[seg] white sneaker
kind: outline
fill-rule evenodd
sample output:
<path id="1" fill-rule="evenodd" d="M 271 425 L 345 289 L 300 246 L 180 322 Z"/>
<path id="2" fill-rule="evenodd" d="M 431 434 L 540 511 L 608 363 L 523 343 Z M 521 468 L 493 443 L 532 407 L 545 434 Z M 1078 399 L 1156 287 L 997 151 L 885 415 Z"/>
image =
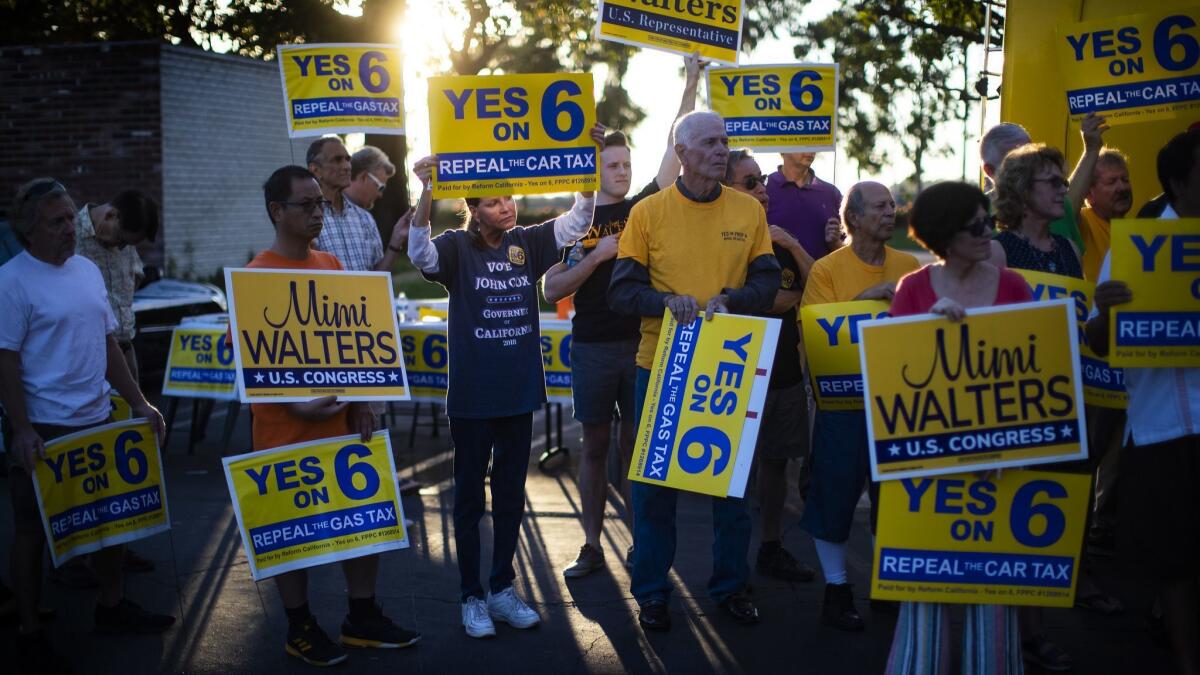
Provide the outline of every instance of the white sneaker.
<path id="1" fill-rule="evenodd" d="M 540 615 L 523 602 L 515 593 L 514 588 L 510 587 L 497 594 L 487 594 L 487 610 L 492 619 L 507 623 L 515 628 L 524 629 L 534 627 L 540 623 Z"/>
<path id="2" fill-rule="evenodd" d="M 488 606 L 485 602 L 477 597 L 471 597 L 462 604 L 462 623 L 467 635 L 474 638 L 481 638 L 492 637 L 496 635 L 495 626 L 489 615 Z"/>

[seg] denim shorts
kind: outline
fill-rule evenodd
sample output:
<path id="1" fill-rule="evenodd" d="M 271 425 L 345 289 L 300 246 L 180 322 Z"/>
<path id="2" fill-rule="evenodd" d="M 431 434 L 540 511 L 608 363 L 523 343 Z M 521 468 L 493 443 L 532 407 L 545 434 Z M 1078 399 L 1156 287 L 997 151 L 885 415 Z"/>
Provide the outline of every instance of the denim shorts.
<path id="1" fill-rule="evenodd" d="M 610 342 L 579 342 L 572 340 L 570 350 L 574 418 L 582 423 L 598 425 L 609 424 L 617 417 L 633 420 L 635 416 L 633 411 L 636 363 L 639 339 Z"/>

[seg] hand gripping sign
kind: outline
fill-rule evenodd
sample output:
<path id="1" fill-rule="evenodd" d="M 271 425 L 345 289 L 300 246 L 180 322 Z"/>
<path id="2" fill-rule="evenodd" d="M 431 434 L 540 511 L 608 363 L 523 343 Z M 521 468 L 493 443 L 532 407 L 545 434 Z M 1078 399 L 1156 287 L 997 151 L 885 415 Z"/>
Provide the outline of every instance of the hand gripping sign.
<path id="1" fill-rule="evenodd" d="M 800 307 L 800 321 L 806 358 L 806 368 L 810 376 L 813 394 L 819 408 L 825 410 L 863 410 L 863 383 L 859 350 L 859 326 L 862 322 L 888 316 L 889 303 L 881 300 L 863 300 L 849 302 L 808 305 Z"/>
<path id="2" fill-rule="evenodd" d="M 1200 13 L 1200 6 L 1183 7 L 1181 2 L 1177 9 L 1160 9 L 1142 14 L 1114 17 L 1061 26 L 1058 31 L 1058 47 L 1069 112 L 1075 120 L 1091 112 L 1103 114 L 1111 125 L 1175 117 L 1200 110 Z"/>
<path id="3" fill-rule="evenodd" d="M 571 324 L 570 320 L 542 319 L 540 340 L 548 402 L 572 404 L 572 388 L 570 353 L 572 337 L 571 332 Z"/>
<path id="4" fill-rule="evenodd" d="M 779 320 L 717 313 L 710 322 L 698 317 L 688 326 L 679 326 L 669 311 L 665 311 L 629 474 L 630 480 L 722 497 L 742 497 L 752 461 L 778 337 Z"/>
<path id="5" fill-rule="evenodd" d="M 596 159 L 597 149 L 589 134 L 596 121 L 592 76 L 585 74 L 540 74 L 431 77 L 428 98 L 433 152 L 438 156 L 433 182 L 433 198 L 473 197 L 595 190 L 598 184 Z"/>
<path id="6" fill-rule="evenodd" d="M 740 54 L 741 30 L 744 8 L 744 0 L 601 0 L 595 34 L 596 38 L 635 46 L 682 54 L 698 53 L 706 60 L 736 65 Z"/>
<path id="7" fill-rule="evenodd" d="M 356 435 L 314 441 L 223 458 L 223 466 L 252 576 L 256 581 L 286 572 L 408 547 L 389 434 L 377 433 L 364 445 Z"/>
<path id="8" fill-rule="evenodd" d="M 941 316 L 929 314 L 864 322 L 860 327 L 872 479 L 877 481 L 1083 459 L 1087 453 L 1076 323 L 1071 299 L 1060 300 L 970 309 L 964 321 L 956 324 Z"/>
<path id="9" fill-rule="evenodd" d="M 871 594 L 872 599 L 920 602 L 1072 607 L 1089 496 L 1090 475 L 1018 470 L 1007 470 L 986 478 L 970 473 L 887 481 L 881 484 Z"/>
<path id="10" fill-rule="evenodd" d="M 1088 281 L 1065 276 L 1020 269 L 1016 269 L 1028 283 L 1035 301 L 1069 298 L 1073 303 L 1073 313 L 1076 322 L 1085 402 L 1089 405 L 1118 409 L 1127 408 L 1128 397 L 1124 385 L 1123 370 L 1109 366 L 1106 360 L 1096 355 L 1088 344 L 1085 327 L 1090 311 L 1095 285 Z"/>
<path id="11" fill-rule="evenodd" d="M 1111 365 L 1126 367 L 1200 367 L 1200 219 L 1144 220 L 1116 220 L 1112 222 L 1111 279 L 1125 281 L 1132 293 L 1133 302 L 1112 307 L 1109 356 Z"/>
<path id="12" fill-rule="evenodd" d="M 164 395 L 171 396 L 225 400 L 237 400 L 236 371 L 234 363 L 234 346 L 226 340 L 228 326 L 213 324 L 188 324 L 175 327 L 172 332 L 171 345 L 165 370 L 162 391 Z"/>
<path id="13" fill-rule="evenodd" d="M 762 151 L 793 152 L 834 150 L 836 142 L 836 116 L 838 96 L 838 66 L 834 64 L 755 65 L 737 68 L 709 68 L 707 75 L 710 109 L 723 117 L 731 147 L 747 147 Z"/>
<path id="14" fill-rule="evenodd" d="M 404 134 L 402 63 L 398 46 L 375 44 L 305 44 L 277 46 L 289 138 L 338 133 Z"/>
<path id="15" fill-rule="evenodd" d="M 59 438 L 46 444 L 46 460 L 34 462 L 34 487 L 53 562 L 57 568 L 75 556 L 134 541 L 168 530 L 170 522 L 161 463 L 155 434 L 145 418 L 104 425 Z"/>
<path id="16" fill-rule="evenodd" d="M 344 401 L 385 401 L 409 399 L 407 380 L 399 349 L 398 326 L 391 296 L 390 274 L 383 272 L 350 272 L 315 270 L 225 269 L 238 378 L 239 396 L 242 402 L 302 402 L 332 394 Z"/>

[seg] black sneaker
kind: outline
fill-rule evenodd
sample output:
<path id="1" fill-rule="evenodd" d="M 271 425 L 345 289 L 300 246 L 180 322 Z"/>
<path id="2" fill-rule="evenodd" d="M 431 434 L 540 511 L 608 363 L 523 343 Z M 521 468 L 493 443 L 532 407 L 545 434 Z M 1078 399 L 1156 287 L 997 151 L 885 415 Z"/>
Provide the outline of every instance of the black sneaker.
<path id="1" fill-rule="evenodd" d="M 330 639 L 311 615 L 298 626 L 289 625 L 285 647 L 286 653 L 314 666 L 332 666 L 343 662 L 348 658 L 344 649 Z"/>
<path id="2" fill-rule="evenodd" d="M 43 675 L 69 675 L 72 671 L 69 662 L 56 652 L 45 637 L 44 633 L 40 630 L 28 635 L 18 635 L 16 641 L 16 672 Z"/>
<path id="3" fill-rule="evenodd" d="M 344 647 L 363 648 L 399 649 L 411 646 L 421 639 L 421 634 L 401 627 L 383 614 L 380 608 L 376 605 L 371 614 L 353 621 L 350 615 L 346 616 L 341 626 L 340 642 Z"/>
<path id="4" fill-rule="evenodd" d="M 822 618 L 824 622 L 840 630 L 847 631 L 862 631 L 865 627 L 864 622 L 854 605 L 852 594 L 852 586 L 846 582 L 845 584 L 827 584 L 822 609 Z"/>
<path id="5" fill-rule="evenodd" d="M 106 607 L 97 603 L 94 613 L 95 633 L 103 635 L 130 634 L 157 634 L 169 629 L 175 622 L 175 616 L 155 614 L 147 611 L 132 601 L 123 598 L 115 607 Z"/>
<path id="6" fill-rule="evenodd" d="M 769 547 L 760 545 L 756 560 L 756 569 L 760 574 L 777 579 L 790 582 L 809 582 L 815 578 L 815 570 L 808 566 L 796 560 L 786 549 L 779 545 Z"/>
<path id="7" fill-rule="evenodd" d="M 1043 633 L 1039 633 L 1026 638 L 1022 642 L 1024 660 L 1026 664 L 1031 664 L 1045 671 L 1052 672 L 1067 672 L 1073 669 L 1073 659 L 1066 652 L 1053 642 Z"/>
<path id="8" fill-rule="evenodd" d="M 753 603 L 744 595 L 740 593 L 734 593 L 729 596 L 718 605 L 723 611 L 737 622 L 744 625 L 753 625 L 759 622 L 759 614 L 757 609 Z"/>
<path id="9" fill-rule="evenodd" d="M 639 622 L 642 627 L 647 630 L 658 631 L 668 631 L 672 625 L 667 603 L 659 600 L 651 600 L 640 606 L 639 617 Z"/>

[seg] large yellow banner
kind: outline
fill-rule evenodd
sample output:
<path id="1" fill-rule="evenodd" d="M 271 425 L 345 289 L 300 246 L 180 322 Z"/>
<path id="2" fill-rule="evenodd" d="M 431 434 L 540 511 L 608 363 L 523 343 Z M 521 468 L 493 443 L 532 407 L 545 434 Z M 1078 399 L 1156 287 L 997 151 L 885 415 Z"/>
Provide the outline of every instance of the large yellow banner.
<path id="1" fill-rule="evenodd" d="M 1141 14 L 1112 17 L 1061 26 L 1058 31 L 1058 49 L 1069 112 L 1076 120 L 1090 112 L 1102 113 L 1111 125 L 1174 117 L 1181 113 L 1200 112 L 1200 6 L 1179 4 L 1176 9 L 1161 9 Z"/>
<path id="2" fill-rule="evenodd" d="M 146 419 L 139 418 L 100 426 L 56 439 L 46 445 L 46 460 L 34 463 L 34 484 L 43 525 L 54 565 L 58 567 L 71 558 L 111 546 L 134 541 L 168 530 L 170 522 L 161 463 L 155 434 Z"/>
<path id="3" fill-rule="evenodd" d="M 434 199 L 595 190 L 598 184 L 596 160 L 597 149 L 589 134 L 596 121 L 592 74 L 588 73 L 434 77 L 429 80 L 428 101 L 432 148 L 438 158 L 433 179 Z"/>
<path id="4" fill-rule="evenodd" d="M 226 339 L 228 325 L 185 324 L 172 329 L 171 345 L 164 374 L 162 393 L 168 396 L 236 400 L 238 396 L 236 382 L 233 347 Z"/>
<path id="5" fill-rule="evenodd" d="M 1124 367 L 1200 367 L 1200 219 L 1154 220 L 1113 220 L 1111 246 L 1111 278 L 1126 282 L 1134 297 L 1131 303 L 1113 307 L 1110 325 L 1110 364 Z"/>
<path id="6" fill-rule="evenodd" d="M 298 45 L 279 45 L 277 49 L 289 134 L 291 138 L 337 133 L 404 134 L 404 118 L 401 57 L 398 45 L 376 44 L 302 44 Z"/>
<path id="7" fill-rule="evenodd" d="M 376 433 L 368 443 L 362 443 L 356 434 L 222 458 L 226 478 L 253 579 L 259 580 L 285 572 L 402 548 L 409 546 L 396 480 L 396 473 L 388 433 Z"/>
<path id="8" fill-rule="evenodd" d="M 859 323 L 888 316 L 889 303 L 881 300 L 856 301 L 802 306 L 800 310 L 800 322 L 807 367 L 814 397 L 819 408 L 825 410 L 863 410 L 863 384 L 859 346 Z"/>
<path id="9" fill-rule="evenodd" d="M 1087 449 L 1076 323 L 1071 299 L 972 309 L 960 324 L 932 314 L 867 321 L 860 328 L 872 478 L 876 481 L 1083 459 L 1087 458 Z"/>
<path id="10" fill-rule="evenodd" d="M 1073 304 L 1073 311 L 1076 322 L 1085 402 L 1089 405 L 1118 409 L 1127 408 L 1128 397 L 1124 385 L 1123 370 L 1109 366 L 1106 360 L 1096 355 L 1088 344 L 1085 328 L 1091 309 L 1095 285 L 1088 281 L 1065 276 L 1020 269 L 1015 269 L 1028 283 L 1035 301 L 1069 298 Z"/>
<path id="11" fill-rule="evenodd" d="M 669 311 L 665 311 L 628 479 L 716 496 L 742 497 L 752 460 L 778 336 L 779 320 L 717 313 L 709 322 L 700 317 L 684 327 L 677 323 Z"/>
<path id="12" fill-rule="evenodd" d="M 710 109 L 723 117 L 731 147 L 747 147 L 762 151 L 781 152 L 827 151 L 835 150 L 838 91 L 838 66 L 834 64 L 801 64 L 749 66 L 738 68 L 709 68 L 707 75 Z"/>
<path id="13" fill-rule="evenodd" d="M 595 34 L 597 38 L 635 46 L 682 54 L 691 54 L 698 51 L 702 58 L 711 61 L 736 65 L 739 60 L 744 1 L 738 0 L 601 0 Z"/>
<path id="14" fill-rule="evenodd" d="M 225 269 L 232 335 L 237 344 L 234 353 L 238 371 L 239 396 L 242 402 L 301 402 L 332 394 L 345 401 L 409 400 L 407 380 L 399 350 L 398 327 L 391 294 L 390 274 L 383 272 L 350 272 L 311 270 Z"/>
<path id="15" fill-rule="evenodd" d="M 1089 497 L 1091 475 L 1017 470 L 1008 470 L 984 479 L 972 473 L 888 481 L 881 484 L 871 592 L 872 599 L 920 602 L 1069 607 L 1073 605 Z"/>
<path id="16" fill-rule="evenodd" d="M 572 404 L 572 387 L 570 354 L 572 335 L 572 329 L 570 320 L 549 319 L 541 318 L 540 340 L 548 402 Z"/>

